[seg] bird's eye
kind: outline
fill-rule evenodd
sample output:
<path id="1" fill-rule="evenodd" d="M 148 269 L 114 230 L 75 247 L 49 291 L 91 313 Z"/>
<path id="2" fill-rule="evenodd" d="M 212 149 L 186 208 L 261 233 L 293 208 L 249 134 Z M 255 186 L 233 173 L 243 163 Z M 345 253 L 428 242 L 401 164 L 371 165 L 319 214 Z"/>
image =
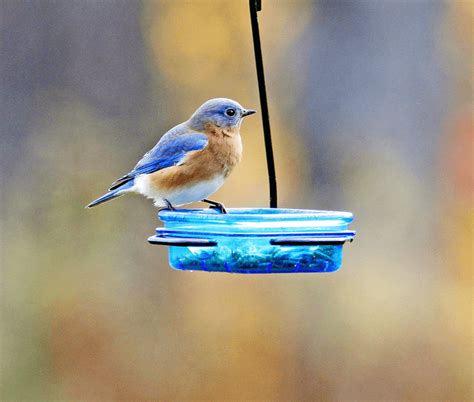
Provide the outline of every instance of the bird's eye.
<path id="1" fill-rule="evenodd" d="M 225 114 L 230 117 L 234 116 L 236 114 L 236 110 L 232 108 L 228 108 L 230 109 L 226 109 Z"/>

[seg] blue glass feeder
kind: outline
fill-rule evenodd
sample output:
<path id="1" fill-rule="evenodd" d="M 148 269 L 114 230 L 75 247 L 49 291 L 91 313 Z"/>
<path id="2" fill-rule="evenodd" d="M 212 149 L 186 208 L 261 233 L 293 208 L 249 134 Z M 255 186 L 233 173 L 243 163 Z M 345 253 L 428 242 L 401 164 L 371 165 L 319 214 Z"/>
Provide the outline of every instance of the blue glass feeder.
<path id="1" fill-rule="evenodd" d="M 255 274 L 274 273 L 333 272 L 340 268 L 342 261 L 342 251 L 344 243 L 353 240 L 355 232 L 347 229 L 353 218 L 351 213 L 344 212 L 290 209 L 277 209 L 277 186 L 271 138 L 270 126 L 257 14 L 261 9 L 261 0 L 249 0 L 249 4 L 263 127 L 268 172 L 270 196 L 270 208 L 258 209 L 228 209 L 226 215 L 214 209 L 174 210 L 161 210 L 158 215 L 165 227 L 156 229 L 156 234 L 147 240 L 153 244 L 169 246 L 169 263 L 174 269 Z"/>
<path id="2" fill-rule="evenodd" d="M 286 273 L 309 272 L 333 272 L 340 268 L 342 260 L 342 250 L 344 242 L 353 240 L 355 232 L 347 229 L 353 218 L 351 213 L 341 212 L 266 208 L 268 209 L 229 209 L 227 214 L 222 214 L 212 209 L 200 210 L 164 210 L 159 213 L 159 217 L 164 223 L 164 227 L 156 229 L 156 234 L 148 239 L 149 243 L 169 246 L 169 263 L 174 269 L 242 273 Z"/>

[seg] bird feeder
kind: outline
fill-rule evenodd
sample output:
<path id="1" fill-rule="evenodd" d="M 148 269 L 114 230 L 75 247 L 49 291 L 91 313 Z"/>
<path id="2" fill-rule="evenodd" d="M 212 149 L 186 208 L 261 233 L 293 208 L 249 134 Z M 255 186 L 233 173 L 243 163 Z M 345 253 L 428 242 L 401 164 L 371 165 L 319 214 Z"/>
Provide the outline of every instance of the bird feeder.
<path id="1" fill-rule="evenodd" d="M 159 217 L 164 223 L 164 228 L 158 228 L 155 235 L 149 238 L 149 243 L 169 246 L 169 263 L 175 269 L 244 273 L 283 273 L 306 272 L 335 272 L 341 265 L 343 244 L 347 241 L 351 241 L 356 233 L 347 229 L 353 214 L 342 212 L 317 211 L 290 209 L 267 208 L 265 209 L 229 209 L 225 215 L 213 209 L 201 210 L 164 210 L 159 213 Z"/>
<path id="2" fill-rule="evenodd" d="M 199 209 L 161 210 L 157 216 L 165 225 L 156 229 L 156 233 L 147 240 L 152 244 L 169 246 L 169 263 L 174 269 L 238 273 L 280 273 L 333 272 L 341 268 L 343 244 L 354 239 L 355 232 L 347 228 L 354 217 L 348 212 L 325 211 L 277 208 L 277 189 L 262 57 L 257 15 L 261 8 L 261 0 L 249 0 L 251 22 L 266 152 L 270 194 L 270 208 L 256 209 L 227 209 L 227 213 L 222 213 L 213 208 Z"/>

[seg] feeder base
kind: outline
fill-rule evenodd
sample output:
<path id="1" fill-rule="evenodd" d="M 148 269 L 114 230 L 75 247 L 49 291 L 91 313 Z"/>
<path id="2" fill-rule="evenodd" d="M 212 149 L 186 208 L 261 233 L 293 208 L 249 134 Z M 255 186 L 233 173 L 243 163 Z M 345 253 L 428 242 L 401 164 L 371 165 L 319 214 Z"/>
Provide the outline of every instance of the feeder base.
<path id="1" fill-rule="evenodd" d="M 229 209 L 225 215 L 213 210 L 191 210 L 161 211 L 158 216 L 165 224 L 165 228 L 158 228 L 155 235 L 149 238 L 149 243 L 169 246 L 169 259 L 171 267 L 181 270 L 239 273 L 291 273 L 314 272 L 334 272 L 341 267 L 343 244 L 352 240 L 356 232 L 347 229 L 352 219 L 352 214 L 344 212 L 280 209 Z"/>

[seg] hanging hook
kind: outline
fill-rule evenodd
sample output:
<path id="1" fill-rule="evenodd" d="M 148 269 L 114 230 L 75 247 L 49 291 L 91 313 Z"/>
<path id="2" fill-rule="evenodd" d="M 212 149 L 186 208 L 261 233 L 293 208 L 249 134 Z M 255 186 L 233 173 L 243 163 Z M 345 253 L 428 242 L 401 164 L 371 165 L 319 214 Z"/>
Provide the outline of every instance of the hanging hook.
<path id="1" fill-rule="evenodd" d="M 277 186 L 271 135 L 269 114 L 267 100 L 262 54 L 259 30 L 257 12 L 262 10 L 261 0 L 249 0 L 249 4 L 253 41 L 255 57 L 258 84 L 259 90 L 261 110 L 263 128 L 266 154 L 269 181 L 270 199 L 270 208 L 277 208 Z"/>

